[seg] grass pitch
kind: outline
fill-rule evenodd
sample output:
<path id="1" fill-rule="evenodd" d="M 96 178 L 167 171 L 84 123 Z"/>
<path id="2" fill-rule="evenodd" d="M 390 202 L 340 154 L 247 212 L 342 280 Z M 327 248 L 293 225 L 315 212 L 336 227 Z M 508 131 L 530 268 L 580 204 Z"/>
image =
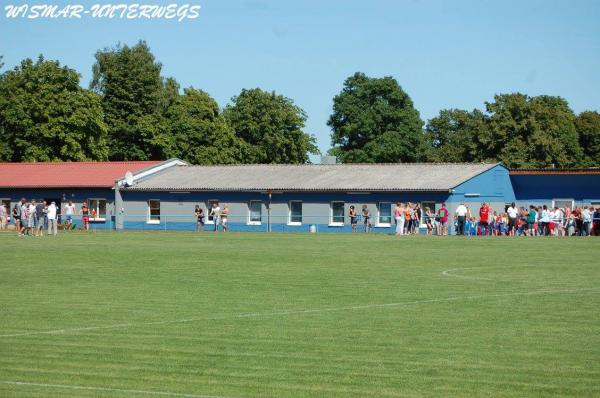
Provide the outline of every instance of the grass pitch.
<path id="1" fill-rule="evenodd" d="M 600 241 L 596 239 L 477 239 L 343 235 L 196 234 L 155 232 L 151 233 L 71 233 L 52 238 L 21 238 L 0 233 L 0 396 L 5 397 L 521 397 L 600 397 Z"/>

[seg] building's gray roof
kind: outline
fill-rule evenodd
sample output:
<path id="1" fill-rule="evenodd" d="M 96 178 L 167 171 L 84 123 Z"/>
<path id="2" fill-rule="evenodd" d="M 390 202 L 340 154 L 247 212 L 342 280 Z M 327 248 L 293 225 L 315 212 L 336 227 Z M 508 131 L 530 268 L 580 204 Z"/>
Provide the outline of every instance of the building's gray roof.
<path id="1" fill-rule="evenodd" d="M 476 176 L 496 166 L 498 164 L 338 164 L 334 165 L 240 165 L 218 166 L 179 166 L 168 169 L 147 178 L 125 189 L 130 190 L 157 191 L 342 191 L 447 191 Z"/>

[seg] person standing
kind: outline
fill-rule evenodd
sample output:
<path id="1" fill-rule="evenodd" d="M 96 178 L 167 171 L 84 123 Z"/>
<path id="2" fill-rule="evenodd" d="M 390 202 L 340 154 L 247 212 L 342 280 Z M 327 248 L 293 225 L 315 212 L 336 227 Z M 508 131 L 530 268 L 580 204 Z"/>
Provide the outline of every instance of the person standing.
<path id="1" fill-rule="evenodd" d="M 514 202 L 508 207 L 507 211 L 508 219 L 508 228 L 509 236 L 515 236 L 515 231 L 517 222 L 518 214 L 518 210 Z"/>
<path id="2" fill-rule="evenodd" d="M 211 217 L 214 224 L 214 232 L 218 232 L 218 226 L 220 222 L 220 218 L 221 210 L 219 206 L 218 202 L 213 202 L 212 205 L 209 215 Z"/>
<path id="3" fill-rule="evenodd" d="M 70 199 L 65 207 L 66 224 L 70 226 L 71 226 L 73 221 L 72 222 L 73 217 L 75 214 L 76 208 L 72 201 Z"/>
<path id="4" fill-rule="evenodd" d="M 89 225 L 90 211 L 87 202 L 83 202 L 80 212 L 81 217 L 82 215 L 82 220 L 83 226 L 85 231 L 89 230 Z"/>
<path id="5" fill-rule="evenodd" d="M 444 204 L 443 202 L 441 207 L 438 211 L 437 215 L 439 219 L 438 228 L 438 235 L 448 236 L 447 235 L 448 230 L 447 226 L 449 215 L 448 210 L 445 203 Z"/>
<path id="6" fill-rule="evenodd" d="M 35 235 L 38 236 L 43 236 L 44 229 L 44 225 L 46 213 L 45 212 L 45 203 L 44 201 L 40 199 L 40 202 L 36 203 L 35 208 Z"/>
<path id="7" fill-rule="evenodd" d="M 486 236 L 488 233 L 489 223 L 490 209 L 486 202 L 483 202 L 481 207 L 480 208 L 479 213 L 480 219 L 479 224 L 480 228 L 480 232 L 482 236 Z"/>
<path id="8" fill-rule="evenodd" d="M 352 205 L 349 207 L 349 211 L 348 215 L 350 219 L 352 231 L 354 233 L 356 233 L 357 223 L 357 215 L 356 210 L 354 205 Z"/>
<path id="9" fill-rule="evenodd" d="M 228 218 L 229 208 L 227 204 L 224 204 L 224 206 L 222 210 L 220 215 L 222 228 L 223 232 L 227 232 L 228 230 L 228 224 L 227 226 Z"/>
<path id="10" fill-rule="evenodd" d="M 455 212 L 457 219 L 457 235 L 462 236 L 465 234 L 465 228 L 466 218 L 468 214 L 468 210 L 464 203 L 465 202 L 461 202 L 459 206 L 457 208 Z"/>
<path id="11" fill-rule="evenodd" d="M 200 232 L 203 231 L 204 227 L 204 212 L 202 208 L 198 205 L 196 205 L 195 208 L 194 213 L 196 220 L 196 232 Z"/>
<path id="12" fill-rule="evenodd" d="M 22 235 L 21 234 L 21 214 L 19 206 L 19 204 L 15 204 L 15 205 L 12 210 L 12 216 L 15 227 L 15 230 L 18 236 Z"/>
<path id="13" fill-rule="evenodd" d="M 404 224 L 403 228 L 406 235 L 410 234 L 411 216 L 412 206 L 412 202 L 407 202 L 409 203 L 406 203 L 403 210 Z"/>
<path id="14" fill-rule="evenodd" d="M 0 230 L 2 230 L 6 229 L 7 225 L 8 213 L 8 211 L 4 203 L 0 203 Z"/>
<path id="15" fill-rule="evenodd" d="M 419 203 L 415 203 L 414 211 L 412 215 L 412 219 L 413 227 L 412 225 L 413 230 L 413 234 L 419 234 L 420 230 L 420 224 L 422 213 Z"/>
<path id="16" fill-rule="evenodd" d="M 395 232 L 396 236 L 402 236 L 404 232 L 404 216 L 403 212 L 402 203 L 398 202 L 397 202 L 395 207 L 394 210 L 394 217 L 396 224 L 396 228 Z"/>
<path id="17" fill-rule="evenodd" d="M 537 218 L 537 214 L 533 205 L 530 205 L 529 211 L 527 217 L 527 227 L 529 236 L 534 236 L 535 234 L 535 229 L 536 231 L 535 225 Z"/>
<path id="18" fill-rule="evenodd" d="M 364 232 L 367 233 L 370 231 L 370 222 L 371 214 L 366 204 L 362 206 L 362 216 L 364 220 Z"/>
<path id="19" fill-rule="evenodd" d="M 32 201 L 27 204 L 27 209 L 26 213 L 27 225 L 26 234 L 32 236 L 33 236 L 35 232 L 35 228 L 36 210 L 35 201 L 33 198 Z"/>
<path id="20" fill-rule="evenodd" d="M 594 213 L 593 211 L 592 222 L 593 228 L 592 232 L 594 236 L 600 236 L 600 206 L 596 206 Z"/>
<path id="21" fill-rule="evenodd" d="M 549 235 L 549 231 L 550 213 L 548 209 L 547 205 L 543 205 L 542 210 L 540 215 L 541 233 L 542 236 L 546 236 Z"/>
<path id="22" fill-rule="evenodd" d="M 52 201 L 47 210 L 48 228 L 48 232 L 47 230 L 48 235 L 52 235 L 56 236 L 57 234 L 57 207 L 54 201 Z"/>
<path id="23" fill-rule="evenodd" d="M 581 214 L 582 218 L 582 236 L 590 236 L 590 229 L 592 221 L 592 214 L 590 210 L 589 210 L 587 206 L 585 206 Z"/>

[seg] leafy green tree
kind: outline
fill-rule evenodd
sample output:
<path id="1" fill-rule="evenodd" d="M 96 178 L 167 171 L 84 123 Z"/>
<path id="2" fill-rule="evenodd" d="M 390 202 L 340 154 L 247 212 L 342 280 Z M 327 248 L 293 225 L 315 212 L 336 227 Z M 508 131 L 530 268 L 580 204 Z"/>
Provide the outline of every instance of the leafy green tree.
<path id="1" fill-rule="evenodd" d="M 0 159 L 7 161 L 63 161 L 106 160 L 108 154 L 107 141 L 107 129 L 103 119 L 103 114 L 99 95 L 79 87 L 80 76 L 76 71 L 60 65 L 58 61 L 46 61 L 41 55 L 36 62 L 26 59 L 17 67 L 0 75 L 0 131 L 4 133 L 0 145 Z"/>
<path id="2" fill-rule="evenodd" d="M 585 156 L 583 166 L 592 167 L 596 167 L 600 166 L 600 114 L 595 111 L 586 111 L 579 114 L 575 121 L 575 125 L 579 135 L 579 141 Z"/>
<path id="3" fill-rule="evenodd" d="M 488 149 L 490 154 L 510 167 L 522 167 L 545 168 L 551 167 L 566 168 L 577 167 L 581 164 L 582 153 L 575 124 L 575 115 L 563 98 L 548 96 L 529 97 L 522 93 L 496 95 L 493 103 L 486 103 L 486 109 L 489 115 L 488 127 L 491 134 L 491 141 Z"/>
<path id="4" fill-rule="evenodd" d="M 226 107 L 223 114 L 229 124 L 235 132 L 236 136 L 245 143 L 241 153 L 241 160 L 246 163 L 307 163 L 309 154 L 317 154 L 318 150 L 315 144 L 315 138 L 303 131 L 307 117 L 304 111 L 294 104 L 292 100 L 274 92 L 270 93 L 257 89 L 245 89 L 237 96 L 232 98 L 232 103 Z"/>
<path id="5" fill-rule="evenodd" d="M 236 137 L 234 131 L 226 122 L 224 118 L 219 112 L 219 107 L 216 101 L 203 91 L 191 88 L 184 89 L 184 95 L 176 98 L 167 111 L 166 116 L 172 131 L 170 147 L 168 153 L 170 157 L 178 157 L 194 164 L 230 164 L 239 162 L 243 144 L 241 140 Z"/>
<path id="6" fill-rule="evenodd" d="M 414 162 L 423 159 L 425 150 L 422 127 L 423 123 L 409 96 L 408 96 L 393 77 L 371 78 L 362 73 L 356 73 L 345 81 L 343 91 L 333 99 L 333 113 L 327 121 L 332 130 L 332 148 L 330 152 L 343 162 L 371 163 L 376 162 Z"/>
<path id="7" fill-rule="evenodd" d="M 428 148 L 427 160 L 433 162 L 479 162 L 487 160 L 489 155 L 485 149 L 489 144 L 490 138 L 487 130 L 486 117 L 480 110 L 467 111 L 457 109 L 441 110 L 439 115 L 428 122 L 425 131 L 425 136 Z"/>
<path id="8" fill-rule="evenodd" d="M 96 62 L 93 68 L 93 77 L 90 87 L 102 96 L 102 105 L 109 130 L 109 159 L 114 160 L 135 160 L 162 159 L 167 149 L 164 144 L 169 141 L 166 135 L 167 128 L 162 117 L 162 112 L 173 94 L 173 89 L 178 88 L 173 80 L 166 80 L 166 87 L 161 75 L 161 64 L 155 61 L 154 56 L 145 42 L 141 41 L 133 47 L 124 46 L 98 51 L 95 56 Z"/>

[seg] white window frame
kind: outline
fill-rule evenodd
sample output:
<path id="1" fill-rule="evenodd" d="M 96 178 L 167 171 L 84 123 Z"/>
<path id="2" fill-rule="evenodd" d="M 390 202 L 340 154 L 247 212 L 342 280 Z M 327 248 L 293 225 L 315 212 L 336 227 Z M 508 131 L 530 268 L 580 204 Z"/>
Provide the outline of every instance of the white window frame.
<path id="1" fill-rule="evenodd" d="M 215 223 L 215 221 L 213 220 L 209 220 L 209 213 L 211 212 L 212 208 L 212 203 L 215 202 L 216 202 L 220 204 L 220 201 L 217 199 L 208 199 L 206 202 L 205 225 L 214 225 Z"/>
<path id="2" fill-rule="evenodd" d="M 375 227 L 383 228 L 387 228 L 391 226 L 391 220 L 393 219 L 392 202 L 378 202 L 377 205 L 377 222 L 375 225 Z M 390 222 L 388 223 L 382 223 L 380 222 L 381 216 L 381 205 L 383 204 L 387 204 L 389 205 L 390 213 L 389 218 L 390 216 Z"/>
<path id="3" fill-rule="evenodd" d="M 96 211 L 96 215 L 97 215 L 99 214 L 98 207 L 94 208 L 96 209 L 92 209 L 89 205 L 90 216 L 89 221 L 92 222 L 104 222 L 106 221 L 106 217 L 91 217 L 92 210 L 97 210 Z M 108 200 L 105 198 L 88 198 L 87 203 L 91 205 L 91 201 L 97 201 L 99 202 L 101 200 L 105 201 L 106 205 L 105 205 L 107 213 L 108 213 Z"/>
<path id="4" fill-rule="evenodd" d="M 247 225 L 262 225 L 262 204 L 263 204 L 261 200 L 250 200 L 248 203 L 248 212 Z M 259 203 L 260 209 L 260 221 L 255 221 L 251 220 L 252 212 L 252 203 Z"/>
<path id="5" fill-rule="evenodd" d="M 345 202 L 343 201 L 331 201 L 330 204 L 330 208 L 329 215 L 330 217 L 328 226 L 339 227 L 345 226 L 344 222 L 334 222 L 333 219 L 333 204 L 336 203 L 342 203 L 343 207 L 343 209 L 342 216 L 345 221 Z"/>
<path id="6" fill-rule="evenodd" d="M 301 220 L 303 220 L 303 202 L 300 200 L 293 200 L 289 202 L 288 209 L 288 221 L 287 225 L 294 226 L 301 226 L 303 223 L 303 221 L 298 222 L 296 221 L 292 221 L 292 203 L 300 203 L 300 204 L 302 208 L 301 216 Z"/>
<path id="7" fill-rule="evenodd" d="M 556 198 L 552 199 L 552 208 L 554 208 L 557 201 L 562 202 L 566 202 L 570 201 L 571 203 L 571 210 L 573 210 L 575 206 L 575 200 L 572 198 Z"/>
<path id="8" fill-rule="evenodd" d="M 160 199 L 148 199 L 147 204 L 148 211 L 147 212 L 147 224 L 160 224 L 161 222 L 160 218 L 161 216 L 160 212 L 159 215 L 159 219 L 157 220 L 152 220 L 151 217 L 151 207 L 150 202 L 153 201 L 157 201 L 159 205 L 159 213 L 161 209 L 161 203 Z"/>

